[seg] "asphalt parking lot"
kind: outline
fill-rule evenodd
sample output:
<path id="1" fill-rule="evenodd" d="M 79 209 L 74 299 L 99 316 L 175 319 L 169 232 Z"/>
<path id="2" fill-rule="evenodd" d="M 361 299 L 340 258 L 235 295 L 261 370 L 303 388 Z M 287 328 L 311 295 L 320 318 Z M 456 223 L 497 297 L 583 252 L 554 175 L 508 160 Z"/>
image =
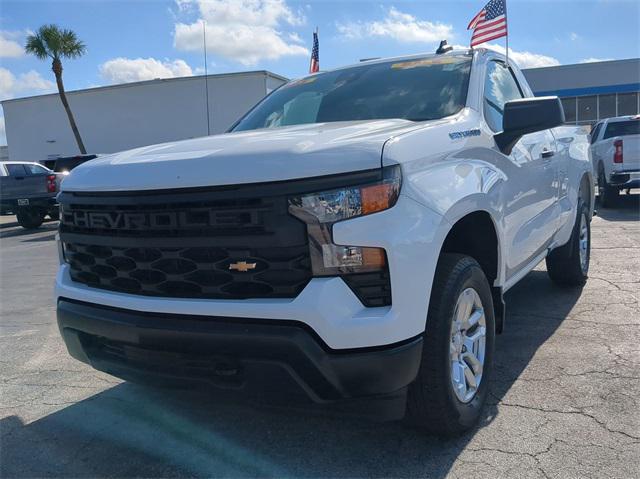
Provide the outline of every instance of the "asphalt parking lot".
<path id="1" fill-rule="evenodd" d="M 54 241 L 56 223 L 48 223 L 34 233 L 12 226 L 0 228 L 1 308 L 0 339 L 1 390 L 0 399 L 0 475 L 4 477 L 163 477 L 186 476 L 246 477 L 525 477 L 638 477 L 640 469 L 640 227 L 640 196 L 625 196 L 616 210 L 601 210 L 593 223 L 593 244 L 590 280 L 582 290 L 554 288 L 541 265 L 507 295 L 508 329 L 497 340 L 497 369 L 491 381 L 490 403 L 480 428 L 464 437 L 448 441 L 424 436 L 404 423 L 377 423 L 348 418 L 219 403 L 210 395 L 142 388 L 102 374 L 70 358 L 58 334 L 51 291 L 58 258 Z"/>

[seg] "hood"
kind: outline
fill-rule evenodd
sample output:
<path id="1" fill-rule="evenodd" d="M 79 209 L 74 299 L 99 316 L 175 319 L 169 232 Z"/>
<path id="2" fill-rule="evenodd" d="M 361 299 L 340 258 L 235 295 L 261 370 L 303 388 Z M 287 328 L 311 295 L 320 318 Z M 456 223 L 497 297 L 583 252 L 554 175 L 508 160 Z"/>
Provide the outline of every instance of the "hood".
<path id="1" fill-rule="evenodd" d="M 357 171 L 380 167 L 382 149 L 385 142 L 395 136 L 423 125 L 405 120 L 376 120 L 312 124 L 223 134 L 144 147 L 99 157 L 75 168 L 63 183 L 63 191 L 126 191 L 168 189 L 277 181 Z"/>

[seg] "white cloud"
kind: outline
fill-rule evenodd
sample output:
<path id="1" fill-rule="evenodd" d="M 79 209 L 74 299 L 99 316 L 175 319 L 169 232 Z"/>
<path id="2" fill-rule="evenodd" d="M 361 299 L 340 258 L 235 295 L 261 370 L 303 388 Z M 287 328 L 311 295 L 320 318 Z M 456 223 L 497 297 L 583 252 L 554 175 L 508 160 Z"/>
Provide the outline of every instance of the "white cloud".
<path id="1" fill-rule="evenodd" d="M 23 56 L 25 53 L 23 47 L 19 42 L 25 34 L 23 32 L 5 31 L 0 31 L 0 58 L 15 58 Z"/>
<path id="2" fill-rule="evenodd" d="M 294 33 L 282 31 L 284 27 L 302 25 L 305 21 L 304 15 L 293 11 L 284 0 L 179 0 L 180 11 L 188 10 L 190 6 L 196 5 L 199 17 L 194 23 L 176 23 L 174 31 L 174 46 L 180 51 L 201 51 L 203 39 L 203 22 L 206 22 L 206 35 L 208 52 L 228 58 L 245 65 L 253 65 L 264 59 L 275 60 L 284 56 L 301 55 L 305 56 L 309 55 L 308 49 L 299 44 L 299 38 Z"/>
<path id="3" fill-rule="evenodd" d="M 52 81 L 47 80 L 34 70 L 20 74 L 17 76 L 7 69 L 0 67 L 0 100 L 10 99 L 18 95 L 37 94 L 46 93 L 54 91 L 55 85 Z"/>
<path id="4" fill-rule="evenodd" d="M 590 58 L 586 58 L 579 61 L 579 63 L 593 63 L 597 62 L 610 61 L 614 59 L 612 58 L 602 58 L 588 57 Z"/>
<path id="5" fill-rule="evenodd" d="M 509 56 L 521 69 L 554 66 L 560 65 L 560 61 L 553 57 L 541 54 L 534 53 L 526 51 L 515 51 L 509 47 Z M 505 47 L 495 44 L 486 44 L 482 46 L 505 54 Z"/>
<path id="6" fill-rule="evenodd" d="M 569 35 L 571 41 L 576 41 L 582 38 L 581 37 L 581 36 L 574 32 L 571 32 Z"/>
<path id="7" fill-rule="evenodd" d="M 347 39 L 356 39 L 376 37 L 390 38 L 402 43 L 432 43 L 445 39 L 451 39 L 453 35 L 453 29 L 451 25 L 419 19 L 412 15 L 401 12 L 392 6 L 386 13 L 386 17 L 382 20 L 369 22 L 353 22 L 344 24 L 340 23 L 336 25 L 338 32 Z"/>
<path id="8" fill-rule="evenodd" d="M 124 83 L 148 80 L 159 78 L 170 78 L 177 77 L 192 76 L 193 72 L 190 66 L 184 61 L 179 59 L 172 61 L 161 61 L 154 58 L 143 58 L 131 59 L 119 57 L 109 60 L 102 64 L 99 68 L 101 76 L 108 82 L 113 84 L 120 83 Z"/>

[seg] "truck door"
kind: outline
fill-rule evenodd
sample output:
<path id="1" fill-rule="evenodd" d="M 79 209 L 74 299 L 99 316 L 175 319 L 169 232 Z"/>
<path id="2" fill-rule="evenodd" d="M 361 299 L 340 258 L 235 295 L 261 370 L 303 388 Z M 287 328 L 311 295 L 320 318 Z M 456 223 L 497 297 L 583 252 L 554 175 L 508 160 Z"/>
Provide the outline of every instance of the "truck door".
<path id="1" fill-rule="evenodd" d="M 558 193 L 557 172 L 557 154 L 556 143 L 551 131 L 547 130 L 526 135 L 516 144 L 510 156 L 498 153 L 499 166 L 506 174 L 508 179 L 504 184 L 502 193 L 503 223 L 506 244 L 505 253 L 507 279 L 525 266 L 547 248 L 556 229 L 558 213 L 557 208 Z M 523 91 L 512 71 L 502 61 L 493 60 L 488 63 L 485 79 L 483 106 L 485 121 L 494 132 L 502 131 L 503 108 L 506 102 L 524 97 Z"/>

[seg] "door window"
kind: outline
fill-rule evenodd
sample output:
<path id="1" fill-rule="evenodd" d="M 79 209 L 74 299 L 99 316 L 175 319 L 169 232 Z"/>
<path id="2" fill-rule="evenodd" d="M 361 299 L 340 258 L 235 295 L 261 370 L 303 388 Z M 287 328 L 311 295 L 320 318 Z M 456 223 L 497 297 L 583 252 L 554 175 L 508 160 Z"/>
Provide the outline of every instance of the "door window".
<path id="1" fill-rule="evenodd" d="M 41 175 L 49 173 L 49 170 L 48 170 L 44 167 L 40 165 L 34 164 L 25 164 L 24 166 L 26 170 L 28 175 Z"/>
<path id="2" fill-rule="evenodd" d="M 26 176 L 27 173 L 22 164 L 7 164 L 6 166 L 9 176 Z"/>
<path id="3" fill-rule="evenodd" d="M 487 67 L 487 74 L 485 79 L 483 109 L 486 122 L 493 131 L 503 131 L 503 116 L 505 103 L 512 100 L 523 98 L 522 92 L 512 72 L 508 69 L 504 63 L 497 61 L 490 61 Z"/>

